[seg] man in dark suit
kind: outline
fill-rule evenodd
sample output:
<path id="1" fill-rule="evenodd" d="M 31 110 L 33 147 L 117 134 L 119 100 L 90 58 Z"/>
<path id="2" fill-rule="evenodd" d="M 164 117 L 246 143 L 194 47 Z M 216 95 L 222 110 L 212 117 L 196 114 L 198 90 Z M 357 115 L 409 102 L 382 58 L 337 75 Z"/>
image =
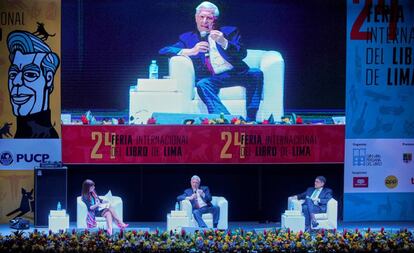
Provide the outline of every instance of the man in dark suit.
<path id="1" fill-rule="evenodd" d="M 305 225 L 308 230 L 311 223 L 313 228 L 319 225 L 315 218 L 315 213 L 321 213 L 326 212 L 327 208 L 327 203 L 332 197 L 332 190 L 328 188 L 324 187 L 327 179 L 323 176 L 317 176 L 314 183 L 314 187 L 310 187 L 304 192 L 300 194 L 291 197 L 289 198 L 300 199 L 298 200 L 304 199 L 305 201 L 302 205 L 302 211 L 305 217 Z"/>
<path id="2" fill-rule="evenodd" d="M 188 200 L 191 202 L 193 210 L 194 217 L 198 224 L 202 228 L 207 228 L 207 226 L 203 220 L 202 215 L 206 213 L 212 213 L 213 217 L 213 227 L 217 228 L 219 217 L 219 206 L 213 206 L 211 202 L 212 198 L 208 186 L 200 186 L 201 179 L 195 174 L 191 179 L 191 188 L 186 189 L 183 194 L 177 197 L 177 201 Z"/>
<path id="3" fill-rule="evenodd" d="M 229 26 L 221 27 L 217 26 L 219 11 L 217 6 L 209 2 L 202 2 L 196 9 L 195 19 L 198 31 L 184 33 L 179 37 L 179 41 L 172 45 L 162 48 L 158 53 L 169 56 L 180 55 L 188 56 L 192 60 L 195 70 L 197 91 L 200 97 L 207 107 L 209 113 L 219 113 L 230 114 L 218 96 L 219 90 L 222 88 L 236 86 L 244 86 L 246 89 L 246 107 L 247 121 L 254 121 L 260 104 L 263 86 L 263 73 L 259 70 L 250 70 L 246 63 L 242 61 L 246 56 L 247 52 L 241 41 L 241 37 L 237 28 Z"/>

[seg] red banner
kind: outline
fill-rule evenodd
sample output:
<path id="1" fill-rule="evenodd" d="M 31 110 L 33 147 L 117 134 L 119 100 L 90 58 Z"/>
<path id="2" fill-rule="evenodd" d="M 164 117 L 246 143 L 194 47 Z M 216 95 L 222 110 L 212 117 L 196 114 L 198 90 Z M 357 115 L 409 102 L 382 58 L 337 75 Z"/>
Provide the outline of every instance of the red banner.
<path id="1" fill-rule="evenodd" d="M 90 126 L 64 125 L 62 129 L 62 155 L 64 164 L 80 164 L 84 163 L 109 164 L 163 164 L 174 163 L 179 164 L 186 163 L 204 164 L 213 163 L 253 164 L 284 163 L 344 163 L 344 139 L 345 129 L 344 125 L 296 125 L 292 126 L 270 125 L 242 125 L 238 126 L 232 125 L 197 126 L 179 125 L 109 126 Z"/>

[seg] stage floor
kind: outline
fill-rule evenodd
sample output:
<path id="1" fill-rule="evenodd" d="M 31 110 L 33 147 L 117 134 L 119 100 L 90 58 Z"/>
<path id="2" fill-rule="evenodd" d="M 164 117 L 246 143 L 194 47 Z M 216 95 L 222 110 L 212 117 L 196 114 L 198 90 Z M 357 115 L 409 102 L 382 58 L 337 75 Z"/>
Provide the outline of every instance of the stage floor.
<path id="1" fill-rule="evenodd" d="M 407 229 L 414 232 L 414 220 L 409 222 L 338 222 L 338 231 L 342 231 L 345 229 L 349 230 L 353 230 L 358 229 L 363 231 L 369 228 L 373 231 L 378 231 L 383 228 L 389 232 L 395 232 L 401 229 Z M 281 227 L 279 222 L 274 223 L 242 222 L 229 222 L 229 229 L 233 229 L 232 230 L 241 228 L 247 231 L 254 231 L 252 230 L 261 231 L 265 230 L 277 229 Z M 166 229 L 166 222 L 129 222 L 129 227 L 125 230 L 135 230 L 154 231 L 157 229 L 162 232 Z M 8 224 L 0 224 L 0 234 L 7 235 L 14 231 L 14 229 L 10 229 Z M 70 225 L 69 232 L 76 228 L 76 222 L 71 222 Z M 48 227 L 37 227 L 36 230 L 41 231 L 48 232 Z M 36 228 L 31 225 L 31 228 L 24 231 L 28 232 L 32 232 Z M 115 233 L 119 231 L 118 229 L 114 229 Z"/>

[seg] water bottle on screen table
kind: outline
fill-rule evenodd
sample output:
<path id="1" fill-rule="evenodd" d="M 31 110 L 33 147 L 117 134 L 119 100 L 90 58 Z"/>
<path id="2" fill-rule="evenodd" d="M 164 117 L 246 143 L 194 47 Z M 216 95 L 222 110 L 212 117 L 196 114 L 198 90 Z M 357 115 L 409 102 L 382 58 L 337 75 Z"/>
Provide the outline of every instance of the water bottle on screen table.
<path id="1" fill-rule="evenodd" d="M 156 60 L 152 60 L 152 61 L 149 67 L 149 79 L 158 79 L 158 66 L 156 62 Z"/>
<path id="2" fill-rule="evenodd" d="M 57 204 L 57 210 L 60 211 L 61 209 L 61 205 L 60 200 Z"/>
<path id="3" fill-rule="evenodd" d="M 175 210 L 178 211 L 180 209 L 179 204 L 177 201 L 175 205 Z"/>

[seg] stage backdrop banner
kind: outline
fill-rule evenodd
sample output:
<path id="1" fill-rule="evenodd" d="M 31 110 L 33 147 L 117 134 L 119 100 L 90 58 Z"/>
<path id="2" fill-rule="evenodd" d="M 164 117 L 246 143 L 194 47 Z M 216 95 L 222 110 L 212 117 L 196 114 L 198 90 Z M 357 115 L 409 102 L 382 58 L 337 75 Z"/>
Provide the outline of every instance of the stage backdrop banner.
<path id="1" fill-rule="evenodd" d="M 59 137 L 61 132 L 60 120 L 61 108 L 61 82 L 60 71 L 61 59 L 60 55 L 61 47 L 61 0 L 22 0 L 20 1 L 0 1 L 0 16 L 1 20 L 0 27 L 0 169 L 33 169 L 33 160 L 29 157 L 37 157 L 47 150 L 47 156 L 61 161 L 61 141 Z M 26 158 L 16 163 L 21 154 Z M 46 145 L 52 145 L 47 148 L 41 148 Z"/>
<path id="2" fill-rule="evenodd" d="M 276 126 L 272 125 L 254 126 L 214 125 L 215 126 L 163 125 L 125 126 L 94 126 L 62 125 L 62 140 L 63 162 L 67 164 L 97 163 L 102 164 L 113 163 L 117 164 L 128 163 L 145 164 L 180 163 L 200 163 L 204 164 L 215 163 L 256 163 L 260 164 L 267 163 L 342 163 L 344 147 L 344 125 L 330 125 Z"/>
<path id="3" fill-rule="evenodd" d="M 414 164 L 411 157 L 414 152 L 414 56 L 413 52 L 414 36 L 414 6 L 411 0 L 377 0 L 347 0 L 347 60 L 346 135 L 344 181 L 344 221 L 401 221 L 414 220 Z"/>
<path id="4" fill-rule="evenodd" d="M 33 170 L 20 171 L 10 170 L 0 170 L 0 223 L 8 223 L 10 219 L 17 217 L 23 217 L 32 221 L 33 223 L 34 215 L 34 202 L 35 204 L 34 195 L 34 174 Z"/>

